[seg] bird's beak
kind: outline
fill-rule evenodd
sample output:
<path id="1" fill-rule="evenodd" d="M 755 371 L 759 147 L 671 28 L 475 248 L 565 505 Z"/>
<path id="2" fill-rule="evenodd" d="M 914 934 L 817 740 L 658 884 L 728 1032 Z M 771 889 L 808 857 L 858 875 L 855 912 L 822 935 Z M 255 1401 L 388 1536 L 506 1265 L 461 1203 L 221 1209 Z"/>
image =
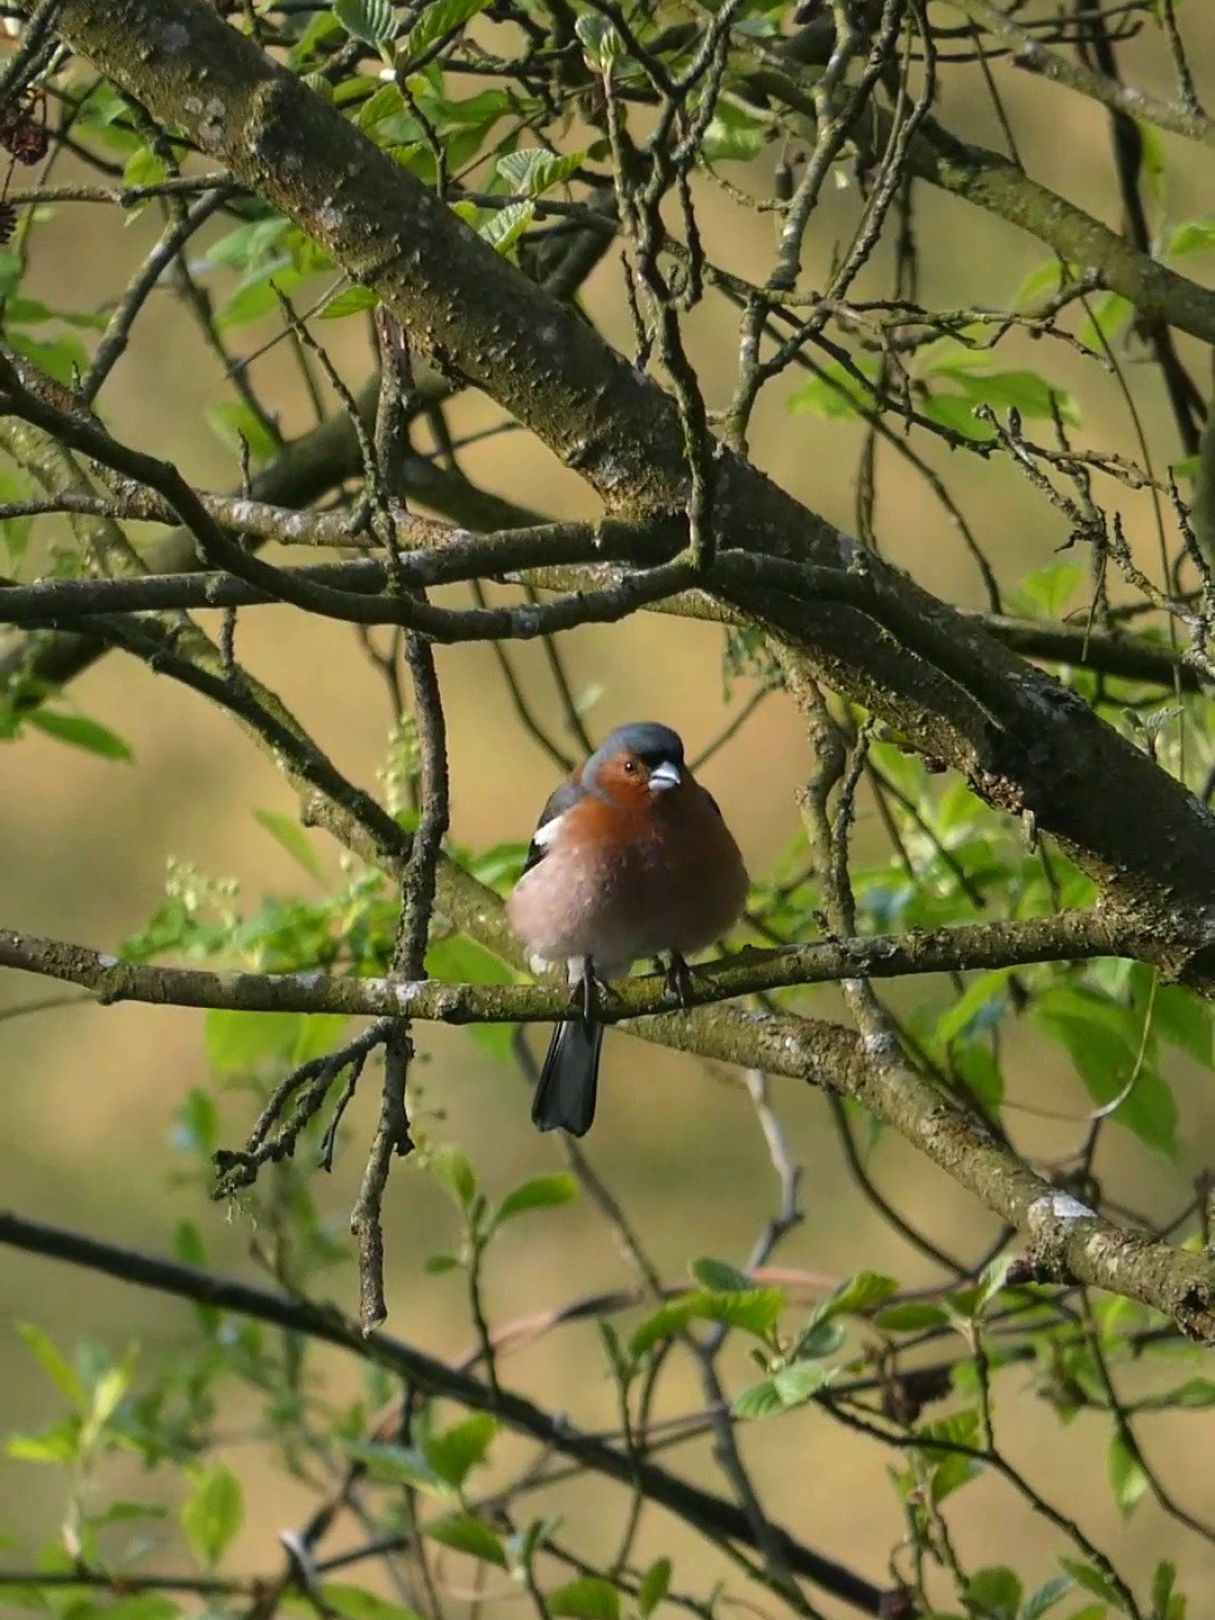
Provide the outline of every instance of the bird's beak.
<path id="1" fill-rule="evenodd" d="M 674 761 L 663 760 L 650 772 L 649 783 L 650 791 L 659 792 L 680 786 L 684 778 L 680 768 Z"/>

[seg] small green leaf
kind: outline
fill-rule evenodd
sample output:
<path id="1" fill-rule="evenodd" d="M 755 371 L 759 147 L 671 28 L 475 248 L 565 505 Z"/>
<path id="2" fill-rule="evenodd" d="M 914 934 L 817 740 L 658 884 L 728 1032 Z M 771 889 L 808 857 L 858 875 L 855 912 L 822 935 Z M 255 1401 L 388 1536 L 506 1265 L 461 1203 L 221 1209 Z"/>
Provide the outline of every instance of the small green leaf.
<path id="1" fill-rule="evenodd" d="M 297 821 L 290 817 L 270 810 L 259 809 L 254 811 L 255 819 L 304 869 L 312 877 L 320 881 L 323 875 L 320 862 L 307 834 Z"/>
<path id="2" fill-rule="evenodd" d="M 492 0 L 435 0 L 422 13 L 420 17 L 398 49 L 396 62 L 398 73 L 436 43 L 457 30 L 488 7 Z"/>
<path id="3" fill-rule="evenodd" d="M 329 320 L 341 319 L 353 314 L 363 313 L 375 308 L 379 302 L 379 297 L 372 289 L 356 284 L 345 288 L 338 292 L 324 304 L 318 312 L 319 318 Z"/>
<path id="4" fill-rule="evenodd" d="M 575 30 L 590 64 L 602 73 L 607 73 L 624 52 L 620 36 L 610 21 L 592 12 L 583 12 L 576 19 Z"/>
<path id="5" fill-rule="evenodd" d="M 1055 1577 L 1040 1587 L 1025 1601 L 1020 1620 L 1038 1620 L 1060 1601 L 1075 1586 L 1071 1576 L 1064 1574 Z"/>
<path id="6" fill-rule="evenodd" d="M 732 1416 L 745 1421 L 755 1420 L 783 1410 L 783 1403 L 772 1377 L 764 1379 L 742 1391 L 731 1403 Z"/>
<path id="7" fill-rule="evenodd" d="M 1092 1098 L 1100 1106 L 1123 1097 L 1111 1118 L 1136 1134 L 1143 1142 L 1170 1157 L 1176 1157 L 1177 1108 L 1171 1090 L 1154 1066 L 1154 1041 L 1149 1037 L 1143 1062 L 1140 1058 L 1143 1028 L 1143 1012 L 1074 986 L 1056 984 L 1037 997 L 1031 1015 L 1036 1025 L 1065 1047 Z M 1125 1096 L 1127 1083 L 1138 1069 L 1135 1081 Z"/>
<path id="8" fill-rule="evenodd" d="M 397 31 L 397 21 L 391 0 L 335 0 L 331 10 L 348 34 L 368 44 L 377 45 L 392 39 Z"/>
<path id="9" fill-rule="evenodd" d="M 333 1582 L 322 1585 L 319 1594 L 327 1610 L 345 1620 L 420 1620 L 418 1612 L 406 1605 L 388 1601 L 357 1586 Z"/>
<path id="10" fill-rule="evenodd" d="M 438 1275 L 460 1268 L 461 1262 L 456 1256 L 444 1253 L 437 1253 L 426 1258 L 422 1267 L 426 1273 L 432 1275 Z"/>
<path id="11" fill-rule="evenodd" d="M 1108 1455 L 1108 1472 L 1111 1488 L 1116 1502 L 1124 1518 L 1129 1518 L 1149 1487 L 1149 1481 L 1140 1461 L 1121 1435 L 1115 1435 L 1110 1443 Z"/>
<path id="12" fill-rule="evenodd" d="M 1060 1561 L 1077 1584 L 1090 1593 L 1119 1610 L 1124 1608 L 1116 1590 L 1104 1574 L 1093 1565 L 1079 1559 L 1061 1558 Z"/>
<path id="13" fill-rule="evenodd" d="M 1017 1620 L 1023 1592 L 1022 1583 L 1013 1570 L 1004 1566 L 994 1566 L 977 1571 L 967 1584 L 966 1592 L 968 1603 L 980 1620 Z"/>
<path id="14" fill-rule="evenodd" d="M 372 1478 L 388 1483 L 400 1484 L 450 1499 L 446 1481 L 441 1479 L 426 1457 L 417 1449 L 396 1444 L 351 1441 L 347 1443 L 346 1449 L 350 1456 L 364 1465 Z"/>
<path id="15" fill-rule="evenodd" d="M 566 1204 L 577 1195 L 577 1181 L 566 1171 L 552 1174 L 533 1178 L 515 1188 L 504 1197 L 496 1212 L 495 1224 L 499 1225 L 518 1214 L 530 1210 Z"/>
<path id="16" fill-rule="evenodd" d="M 838 1376 L 839 1368 L 825 1366 L 819 1361 L 800 1360 L 774 1374 L 772 1381 L 783 1407 L 787 1409 L 805 1404 Z"/>
<path id="17" fill-rule="evenodd" d="M 240 1485 L 234 1474 L 225 1465 L 217 1464 L 203 1469 L 196 1475 L 194 1489 L 181 1510 L 181 1526 L 197 1557 L 208 1567 L 215 1567 L 242 1525 L 244 1516 L 243 1498 Z"/>
<path id="18" fill-rule="evenodd" d="M 424 1452 L 429 1465 L 439 1477 L 454 1488 L 460 1489 L 472 1468 L 484 1462 L 489 1447 L 498 1430 L 497 1420 L 487 1413 L 474 1413 L 441 1434 L 429 1437 L 424 1443 Z"/>
<path id="19" fill-rule="evenodd" d="M 206 407 L 205 417 L 218 439 L 236 454 L 240 455 L 242 443 L 247 445 L 254 462 L 270 461 L 277 453 L 281 445 L 261 419 L 245 402 L 229 400 L 214 403 Z"/>
<path id="20" fill-rule="evenodd" d="M 719 1292 L 746 1292 L 754 1287 L 753 1280 L 745 1273 L 728 1263 L 707 1257 L 694 1260 L 689 1268 L 693 1277 L 705 1290 Z"/>
<path id="21" fill-rule="evenodd" d="M 1152 1583 L 1152 1603 L 1154 1620 L 1170 1620 L 1170 1614 L 1174 1601 L 1174 1591 L 1176 1580 L 1176 1567 L 1170 1560 L 1161 1560 L 1155 1567 Z"/>
<path id="22" fill-rule="evenodd" d="M 498 158 L 497 172 L 508 183 L 515 194 L 531 197 L 537 197 L 573 176 L 584 161 L 586 154 L 580 151 L 556 156 L 542 148 L 531 147 L 517 149 Z"/>
<path id="23" fill-rule="evenodd" d="M 948 1319 L 947 1313 L 939 1306 L 917 1302 L 907 1302 L 886 1307 L 878 1311 L 873 1319 L 875 1326 L 886 1332 L 912 1332 L 944 1325 Z"/>
<path id="24" fill-rule="evenodd" d="M 1169 240 L 1167 251 L 1169 257 L 1182 256 L 1215 248 L 1215 214 L 1184 222 L 1175 228 Z"/>
<path id="25" fill-rule="evenodd" d="M 643 1620 L 649 1620 L 649 1616 L 663 1600 L 669 1590 L 672 1572 L 672 1561 L 666 1557 L 661 1557 L 652 1564 L 642 1577 L 637 1594 L 638 1608 Z"/>
<path id="26" fill-rule="evenodd" d="M 126 761 L 134 759 L 129 745 L 108 727 L 79 715 L 70 715 L 40 707 L 30 710 L 24 717 L 28 723 L 61 741 L 108 759 Z"/>
<path id="27" fill-rule="evenodd" d="M 37 1435 L 12 1434 L 5 1443 L 5 1453 L 14 1459 L 58 1465 L 74 1462 L 80 1455 L 80 1422 L 74 1415 Z"/>
<path id="28" fill-rule="evenodd" d="M 769 1288 L 730 1292 L 700 1291 L 686 1295 L 665 1305 L 638 1326 L 630 1340 L 630 1354 L 638 1359 L 660 1341 L 678 1334 L 694 1319 L 717 1320 L 762 1336 L 774 1326 L 784 1308 L 785 1298 L 782 1289 Z"/>
<path id="29" fill-rule="evenodd" d="M 46 1333 L 34 1324 L 18 1321 L 16 1329 L 26 1347 L 50 1379 L 71 1402 L 78 1411 L 83 1411 L 88 1403 L 84 1387 L 77 1373 L 61 1354 Z"/>
<path id="30" fill-rule="evenodd" d="M 261 1071 L 272 1066 L 282 1066 L 290 1061 L 300 1034 L 302 1015 L 293 1013 L 245 1012 L 211 1008 L 205 1018 L 205 1044 L 208 1062 L 216 1074 L 226 1077 L 238 1077 Z"/>
<path id="31" fill-rule="evenodd" d="M 570 1617 L 574 1620 L 619 1620 L 620 1614 L 619 1594 L 614 1586 L 606 1580 L 596 1576 L 584 1576 L 570 1582 L 547 1595 L 546 1606 L 552 1615 Z"/>
<path id="32" fill-rule="evenodd" d="M 508 1561 L 501 1540 L 489 1526 L 471 1514 L 460 1514 L 443 1519 L 428 1522 L 422 1526 L 425 1535 L 443 1545 L 506 1569 Z"/>
<path id="33" fill-rule="evenodd" d="M 442 1183 L 465 1213 L 470 1209 L 477 1192 L 477 1180 L 470 1162 L 460 1149 L 450 1144 L 442 1144 L 431 1149 L 426 1156 L 426 1165 Z"/>
<path id="34" fill-rule="evenodd" d="M 814 1314 L 815 1323 L 823 1323 L 843 1314 L 861 1314 L 885 1302 L 898 1288 L 897 1280 L 888 1276 L 868 1271 L 862 1271 L 839 1286 L 830 1297 L 819 1305 Z"/>
<path id="35" fill-rule="evenodd" d="M 535 207 L 529 200 L 493 210 L 485 221 L 478 228 L 478 233 L 502 255 L 507 255 L 531 225 L 535 217 Z"/>

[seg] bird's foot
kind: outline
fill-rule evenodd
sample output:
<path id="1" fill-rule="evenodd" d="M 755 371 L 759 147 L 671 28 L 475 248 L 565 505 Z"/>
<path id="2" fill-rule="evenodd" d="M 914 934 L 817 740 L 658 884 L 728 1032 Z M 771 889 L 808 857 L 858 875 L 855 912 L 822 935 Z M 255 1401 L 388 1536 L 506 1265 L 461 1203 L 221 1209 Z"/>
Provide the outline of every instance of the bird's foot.
<path id="1" fill-rule="evenodd" d="M 596 1013 L 603 1000 L 613 994 L 609 983 L 598 975 L 593 960 L 588 957 L 585 961 L 582 974 L 574 985 L 570 1000 L 571 1009 L 577 1009 L 583 1023 L 588 1026 L 598 1021 Z"/>
<path id="2" fill-rule="evenodd" d="M 694 982 L 694 971 L 679 952 L 672 951 L 664 975 L 664 984 L 667 991 L 675 997 L 681 1009 L 686 1010 L 690 1007 L 690 997 Z"/>

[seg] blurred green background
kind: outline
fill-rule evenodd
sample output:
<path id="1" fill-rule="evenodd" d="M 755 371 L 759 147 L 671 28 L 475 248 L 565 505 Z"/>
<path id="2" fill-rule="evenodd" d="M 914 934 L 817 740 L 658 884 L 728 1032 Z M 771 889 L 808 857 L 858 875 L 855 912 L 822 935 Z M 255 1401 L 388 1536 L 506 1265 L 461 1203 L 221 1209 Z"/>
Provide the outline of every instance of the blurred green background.
<path id="1" fill-rule="evenodd" d="M 307 889 L 308 881 L 253 818 L 254 807 L 293 814 L 290 792 L 232 725 L 198 698 L 111 654 L 72 689 L 73 700 L 131 742 L 135 764 L 106 763 L 31 732 L 0 754 L 0 919 L 7 926 L 109 949 L 142 926 L 160 901 L 170 858 L 239 882 L 244 901 Z M 84 1005 L 0 1021 L 4 1201 L 19 1211 L 162 1252 L 178 1219 L 193 1218 L 223 1269 L 253 1274 L 248 1224 L 173 1178 L 184 1164 L 170 1137 L 182 1097 L 207 1077 L 201 1013 Z M 776 1185 L 753 1111 L 737 1076 L 612 1034 L 607 1040 L 601 1110 L 588 1150 L 670 1281 L 699 1253 L 742 1261 L 776 1202 Z M 897 1456 L 841 1430 L 815 1408 L 743 1432 L 744 1451 L 777 1521 L 877 1580 L 901 1528 L 901 1508 L 885 1477 Z M 627 719 L 654 717 L 678 727 L 694 755 L 750 694 L 743 680 L 723 708 L 722 635 L 711 627 L 645 616 L 565 636 L 562 646 L 578 691 L 599 693 L 587 719 L 594 736 Z M 520 730 L 488 647 L 438 649 L 450 731 L 454 839 L 475 848 L 527 836 L 553 781 L 552 766 Z M 997 1409 L 1008 1448 L 1129 1571 L 1175 1555 L 1198 1617 L 1215 1601 L 1215 1559 L 1197 1556 L 1149 1501 L 1123 1526 L 1104 1480 L 1106 1423 L 1086 1413 L 1064 1430 L 1015 1369 L 1000 1376 Z M 281 608 L 242 615 L 239 652 L 356 780 L 372 785 L 385 757 L 389 716 L 383 692 L 351 632 Z M 238 470 L 203 418 L 223 389 L 216 365 L 166 291 L 153 298 L 107 392 L 111 426 L 211 490 L 233 488 Z M 843 1277 L 865 1266 L 928 1285 L 935 1275 L 861 1200 L 842 1161 L 823 1098 L 778 1079 L 773 1092 L 804 1178 L 805 1223 L 785 1241 L 778 1263 Z M 442 1112 L 436 1132 L 465 1146 L 491 1193 L 559 1163 L 558 1146 L 531 1130 L 523 1084 L 460 1031 L 419 1030 L 425 1109 Z M 63 1345 L 83 1335 L 160 1354 L 191 1334 L 189 1309 L 85 1273 L 0 1251 L 0 1314 L 39 1322 Z M 767 871 L 799 831 L 793 795 L 807 768 L 806 744 L 789 702 L 772 695 L 704 772 L 756 875 Z M 471 1336 L 459 1279 L 424 1276 L 423 1260 L 452 1241 L 453 1212 L 431 1179 L 406 1162 L 393 1171 L 386 1210 L 391 1331 L 443 1356 L 465 1352 Z M 555 1216 L 523 1219 L 503 1235 L 489 1271 L 488 1306 L 495 1325 L 591 1290 L 633 1280 L 610 1234 L 583 1199 Z M 1035 241 L 940 193 L 916 189 L 925 305 L 1002 304 L 1048 255 Z M 1067 92 L 997 69 L 1027 170 L 1117 227 L 1106 115 Z M 1066 536 L 1062 519 L 1002 460 L 952 455 L 921 436 L 914 445 L 943 474 L 1007 583 L 1046 562 Z M 34 236 L 31 292 L 60 307 L 93 308 L 116 294 L 155 236 L 150 214 L 124 229 L 108 209 L 67 206 Z M 754 421 L 752 455 L 786 487 L 847 531 L 853 527 L 857 424 L 789 416 L 785 403 L 797 375 L 768 390 Z M 886 451 L 879 456 L 877 531 L 885 552 L 932 590 L 971 608 L 983 605 L 972 564 L 926 487 Z M 1207 1163 L 1214 1117 L 1207 1074 L 1171 1069 L 1182 1112 L 1183 1163 L 1173 1169 L 1116 1131 L 1107 1138 L 1101 1173 L 1130 1205 L 1159 1216 L 1184 1200 L 1189 1176 Z M 566 1327 L 502 1362 L 503 1380 L 569 1411 L 581 1425 L 613 1427 L 616 1407 L 591 1324 Z M 994 1228 L 991 1218 L 889 1134 L 871 1158 L 882 1188 L 952 1249 L 977 1253 Z M 1051 1535 L 990 1478 L 959 1497 L 952 1523 L 974 1562 L 1013 1562 L 1029 1580 L 1052 1573 Z M 477 444 L 462 463 L 484 485 L 561 517 L 593 514 L 586 491 L 522 433 Z M 1077 395 L 1084 415 L 1077 442 L 1139 454 L 1125 398 L 1095 359 L 1011 337 L 1005 358 L 1038 366 Z M 232 1446 L 250 1512 L 234 1566 L 252 1572 L 277 1566 L 275 1535 L 305 1515 L 306 1496 L 252 1445 Z M 1178 1492 L 1213 1513 L 1207 1413 L 1155 1421 L 1150 1451 Z M 771 260 L 771 224 L 704 186 L 698 194 L 711 253 L 743 273 L 762 278 Z M 1007 1062 L 1016 1101 L 1082 1115 L 1086 1096 L 1060 1054 L 1023 1033 Z M 27 1546 L 54 1536 L 61 1484 L 48 1470 L 0 1459 L 5 1528 Z M 0 1428 L 36 1428 L 55 1414 L 57 1398 L 11 1332 L 0 1333 Z M 583 1483 L 549 1501 L 590 1557 L 613 1548 L 626 1503 L 618 1489 Z M 1215 197 L 1209 153 L 1165 135 L 1162 210 L 1174 221 L 1210 210 Z M 692 321 L 694 354 L 713 404 L 728 397 L 737 351 L 735 316 L 711 296 Z M 335 1232 L 343 1232 L 375 1111 L 374 1085 L 363 1084 L 335 1175 L 314 1190 Z M 1001 134 L 976 71 L 952 69 L 944 75 L 939 117 L 956 134 L 998 148 Z M 1180 457 L 1160 382 L 1132 343 L 1126 371 L 1158 465 Z M 290 435 L 309 426 L 308 406 L 281 347 L 254 365 L 254 380 Z M 851 190 L 830 194 L 812 221 L 807 281 L 820 284 L 857 205 Z M 585 300 L 614 341 L 631 345 L 618 268 L 610 257 L 593 277 Z M 318 330 L 353 386 L 365 380 L 368 351 L 359 320 Z M 1200 86 L 1215 83 L 1215 36 L 1201 0 L 1183 9 Z M 1022 1150 L 1049 1155 L 1069 1146 L 1075 1129 L 1025 1113 L 1015 1127 Z M 641 1549 L 695 1558 L 703 1576 L 705 1548 L 653 1511 Z M 1145 567 L 1156 553 L 1149 500 L 1119 489 L 1117 500 Z M 513 650 L 531 695 L 555 719 L 540 648 Z M 701 1403 L 693 1369 L 667 1375 L 661 1412 L 688 1411 Z M 1161 54 L 1148 45 L 1125 50 L 1126 74 L 1164 88 Z M 242 1138 L 254 1104 L 240 1091 L 223 1098 L 224 1141 Z M 499 419 L 488 401 L 463 397 L 451 412 L 458 433 Z M 0 1007 L 18 1007 L 48 987 L 9 973 L 0 983 Z M 706 1442 L 674 1455 L 694 1478 L 718 1484 Z M 336 1353 L 321 1358 L 334 1393 L 355 1387 L 351 1360 Z M 353 1263 L 327 1273 L 333 1298 L 352 1305 Z M 898 1005 L 948 991 L 924 981 L 898 990 Z M 866 816 L 857 833 L 862 853 L 878 850 L 881 830 Z M 734 1388 L 749 1378 L 741 1347 L 725 1357 Z M 1205 389 L 1210 357 L 1179 341 Z M 170 1527 L 152 1564 L 179 1563 Z M 333 875 L 338 853 L 320 833 L 312 841 Z M 864 286 L 880 292 L 887 267 L 879 256 Z M 251 1413 L 234 1408 L 227 1425 L 237 1437 Z M 67 536 L 44 519 L 39 547 Z M 1210 282 L 1210 256 L 1185 267 Z M 836 1001 L 824 991 L 808 1005 L 831 1013 Z M 274 327 L 239 334 L 250 349 Z"/>

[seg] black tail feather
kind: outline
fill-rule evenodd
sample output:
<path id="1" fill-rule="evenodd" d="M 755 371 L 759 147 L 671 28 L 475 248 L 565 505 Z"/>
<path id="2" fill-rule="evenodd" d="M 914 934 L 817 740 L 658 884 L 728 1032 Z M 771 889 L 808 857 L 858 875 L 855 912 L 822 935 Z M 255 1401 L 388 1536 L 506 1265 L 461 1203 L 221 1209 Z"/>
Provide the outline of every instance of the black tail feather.
<path id="1" fill-rule="evenodd" d="M 560 1128 L 579 1138 L 588 1131 L 594 1119 L 600 1051 L 603 1035 L 603 1025 L 580 1020 L 567 1020 L 556 1026 L 533 1099 L 532 1120 L 542 1132 Z"/>

